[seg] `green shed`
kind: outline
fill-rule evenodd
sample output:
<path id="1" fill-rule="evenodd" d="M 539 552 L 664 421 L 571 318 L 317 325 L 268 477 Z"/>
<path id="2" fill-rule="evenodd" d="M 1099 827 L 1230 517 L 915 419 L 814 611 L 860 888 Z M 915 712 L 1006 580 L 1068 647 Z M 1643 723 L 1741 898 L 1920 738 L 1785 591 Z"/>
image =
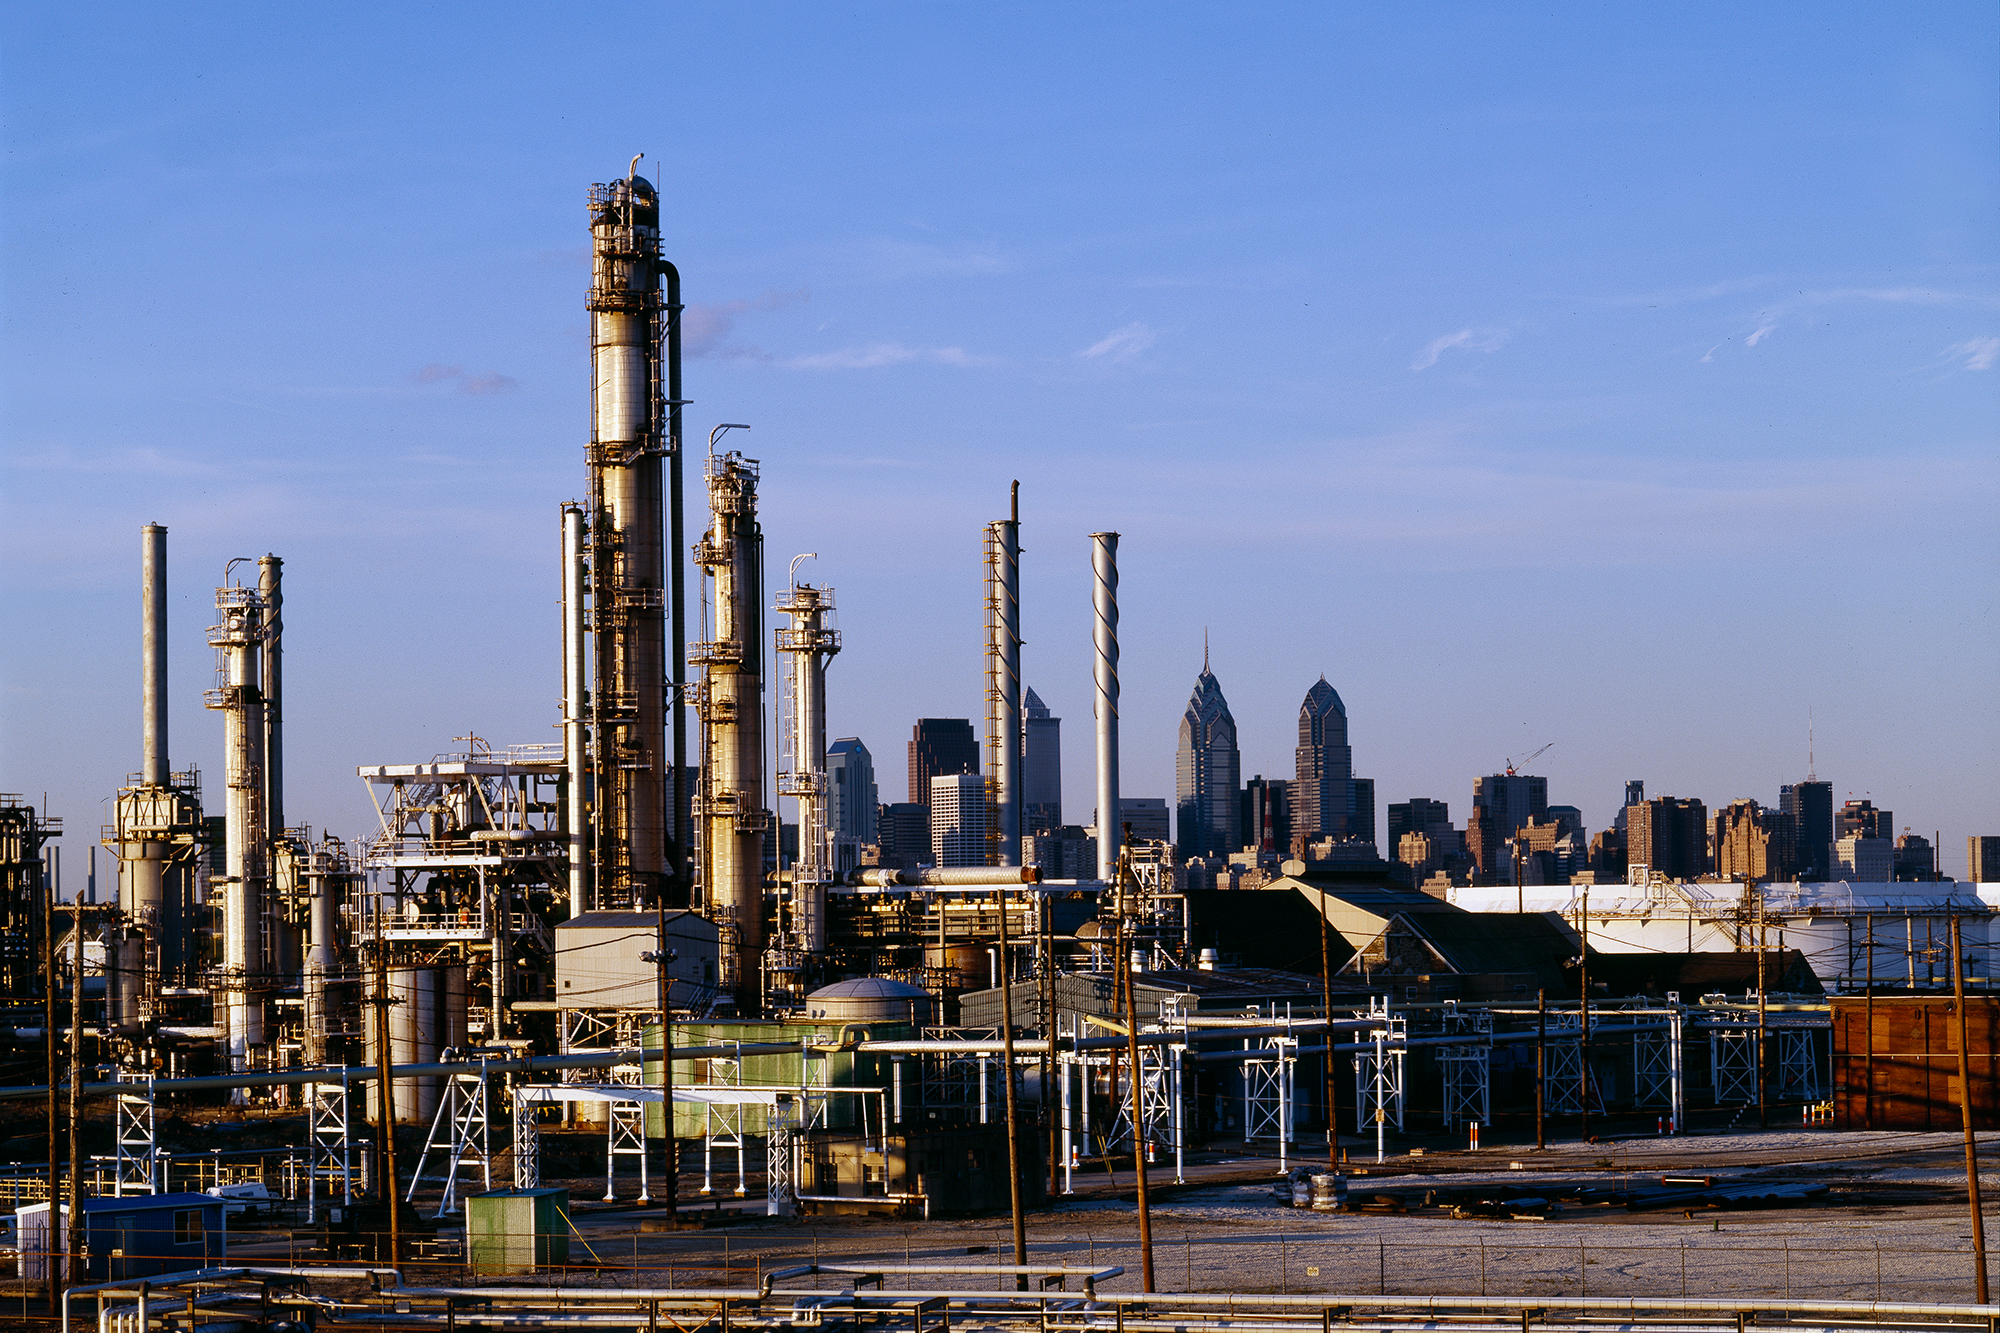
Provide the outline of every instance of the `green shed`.
<path id="1" fill-rule="evenodd" d="M 568 1264 L 569 1193 L 563 1188 L 511 1188 L 476 1194 L 467 1199 L 466 1246 L 471 1269 L 477 1276 L 526 1273 Z"/>

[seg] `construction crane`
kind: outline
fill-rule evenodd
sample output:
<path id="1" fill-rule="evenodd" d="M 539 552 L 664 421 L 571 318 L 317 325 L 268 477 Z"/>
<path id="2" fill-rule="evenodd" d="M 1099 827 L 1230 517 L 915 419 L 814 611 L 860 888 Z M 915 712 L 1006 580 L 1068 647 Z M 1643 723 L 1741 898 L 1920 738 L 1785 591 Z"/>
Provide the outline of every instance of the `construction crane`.
<path id="1" fill-rule="evenodd" d="M 1554 742 L 1549 742 L 1530 754 L 1522 761 L 1521 766 L 1525 767 L 1553 746 Z M 1517 767 L 1510 758 L 1506 763 L 1504 771 L 1507 776 L 1517 776 Z"/>

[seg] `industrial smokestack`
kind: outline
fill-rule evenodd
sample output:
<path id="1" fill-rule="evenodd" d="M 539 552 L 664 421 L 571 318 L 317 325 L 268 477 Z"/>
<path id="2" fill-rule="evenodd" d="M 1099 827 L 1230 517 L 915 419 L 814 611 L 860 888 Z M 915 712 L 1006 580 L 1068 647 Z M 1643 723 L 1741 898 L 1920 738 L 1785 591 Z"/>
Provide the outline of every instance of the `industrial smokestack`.
<path id="1" fill-rule="evenodd" d="M 1117 533 L 1093 533 L 1095 694 L 1094 707 L 1096 751 L 1098 878 L 1108 882 L 1115 879 L 1122 833 L 1119 808 L 1118 669 Z"/>
<path id="2" fill-rule="evenodd" d="M 215 593 L 219 623 L 209 629 L 208 642 L 218 650 L 219 684 L 204 697 L 208 706 L 221 711 L 224 719 L 225 847 L 223 973 L 227 992 L 228 1052 L 232 1071 L 248 1070 L 253 1049 L 264 1044 L 263 912 L 268 893 L 268 846 L 266 840 L 263 672 L 261 662 L 266 612 L 261 589 L 228 584 L 236 559 L 225 568 L 225 583 Z"/>
<path id="3" fill-rule="evenodd" d="M 1018 483 L 1015 483 L 1013 517 L 988 526 L 988 742 L 999 845 L 997 863 L 1003 867 L 1021 864 L 1022 764 L 1021 688 L 1019 596 Z"/>
<path id="4" fill-rule="evenodd" d="M 162 787 L 170 781 L 167 699 L 167 600 L 166 527 L 151 523 L 142 529 L 142 712 L 143 782 Z"/>

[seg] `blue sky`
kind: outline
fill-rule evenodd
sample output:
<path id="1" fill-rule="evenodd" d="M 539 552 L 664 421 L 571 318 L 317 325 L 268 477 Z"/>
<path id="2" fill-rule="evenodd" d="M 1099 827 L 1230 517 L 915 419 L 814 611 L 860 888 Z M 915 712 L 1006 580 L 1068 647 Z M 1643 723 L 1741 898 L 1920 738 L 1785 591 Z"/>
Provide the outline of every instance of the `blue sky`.
<path id="1" fill-rule="evenodd" d="M 372 823 L 354 765 L 425 758 L 471 731 L 498 743 L 556 739 L 556 504 L 580 492 L 587 406 L 585 189 L 645 151 L 692 310 L 689 433 L 749 421 L 773 569 L 806 550 L 838 593 L 847 647 L 831 668 L 831 727 L 864 737 L 895 800 L 913 718 L 979 714 L 979 534 L 1022 480 L 1026 677 L 1067 723 L 1068 817 L 1090 817 L 1088 533 L 1123 535 L 1126 794 L 1171 796 L 1173 736 L 1208 633 L 1251 773 L 1288 774 L 1299 698 L 1323 671 L 1347 701 L 1356 767 L 1386 801 L 1426 794 L 1466 816 L 1472 779 L 1553 740 L 1535 769 L 1601 828 L 1631 778 L 1715 805 L 1804 776 L 1810 711 L 1820 776 L 1945 839 L 1945 869 L 1962 871 L 1964 834 L 2000 832 L 1997 393 L 2000 376 L 2000 19 L 1990 5 L 1764 7 L 1197 5 L 356 6 L 11 6 L 0 21 L 6 176 L 1 228 L 1 789 L 48 793 L 78 863 L 101 802 L 137 764 L 137 540 L 147 520 L 171 528 L 175 763 L 219 771 L 219 723 L 201 711 L 213 590 L 227 557 L 275 551 L 288 561 L 289 815 L 349 835 Z"/>

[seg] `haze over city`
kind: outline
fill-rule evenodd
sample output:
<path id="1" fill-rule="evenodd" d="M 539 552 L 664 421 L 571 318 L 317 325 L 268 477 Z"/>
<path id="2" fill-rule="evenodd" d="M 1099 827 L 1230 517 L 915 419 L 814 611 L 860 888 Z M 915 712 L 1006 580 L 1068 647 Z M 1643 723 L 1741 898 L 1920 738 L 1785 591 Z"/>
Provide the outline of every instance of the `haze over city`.
<path id="1" fill-rule="evenodd" d="M 1089 532 L 1122 532 L 1124 793 L 1173 798 L 1175 729 L 1208 645 L 1241 733 L 1242 775 L 1289 776 L 1300 697 L 1323 673 L 1346 701 L 1355 763 L 1384 803 L 1427 795 L 1464 809 L 1473 780 L 1554 741 L 1532 770 L 1600 829 L 1634 777 L 1653 795 L 1772 801 L 1813 764 L 1839 800 L 1868 795 L 1961 868 L 1965 835 L 2000 833 L 1995 408 L 2000 355 L 1993 8 L 1609 11 L 1059 8 L 620 7 L 563 11 L 362 7 L 326 12 L 14 9 L 5 20 L 4 548 L 0 780 L 71 820 L 69 888 L 103 802 L 138 764 L 138 527 L 170 528 L 174 762 L 220 768 L 205 631 L 225 559 L 284 556 L 290 813 L 347 835 L 374 823 L 354 766 L 424 759 L 474 732 L 496 744 L 557 740 L 557 503 L 580 492 L 589 396 L 585 192 L 643 151 L 688 300 L 688 440 L 746 421 L 730 445 L 759 460 L 771 582 L 794 553 L 838 592 L 844 648 L 829 670 L 829 733 L 865 738 L 891 801 L 916 717 L 981 717 L 980 534 L 1021 480 L 1025 679 L 1066 723 L 1066 818 L 1090 818 Z"/>

